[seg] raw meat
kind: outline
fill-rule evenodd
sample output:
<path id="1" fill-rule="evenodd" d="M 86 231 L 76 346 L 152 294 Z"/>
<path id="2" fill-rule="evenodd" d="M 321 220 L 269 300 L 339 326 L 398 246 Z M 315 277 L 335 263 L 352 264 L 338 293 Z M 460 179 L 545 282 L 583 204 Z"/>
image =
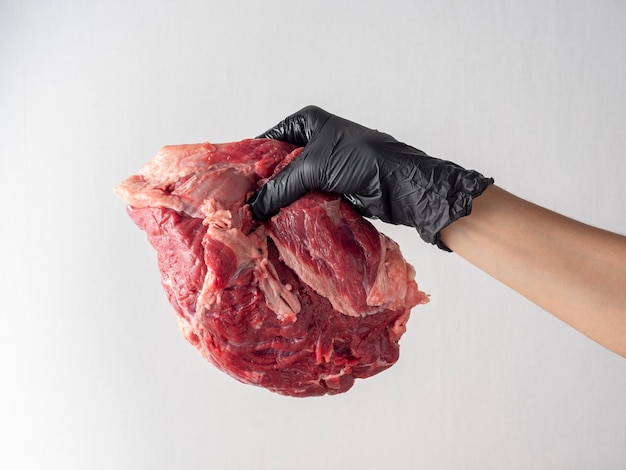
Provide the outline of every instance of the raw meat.
<path id="1" fill-rule="evenodd" d="M 251 139 L 229 144 L 197 144 L 165 147 L 136 174 L 126 179 L 114 191 L 129 204 L 128 215 L 146 234 L 157 252 L 164 290 L 174 309 L 184 336 L 206 359 L 241 382 L 261 386 L 280 394 L 303 397 L 346 392 L 356 379 L 372 376 L 397 362 L 399 354 L 398 341 L 404 332 L 411 308 L 428 300 L 414 282 L 414 270 L 403 258 L 396 243 L 381 234 L 340 197 L 315 192 L 304 196 L 264 224 L 254 221 L 245 202 L 260 185 L 296 157 L 300 150 L 286 143 L 265 139 Z"/>

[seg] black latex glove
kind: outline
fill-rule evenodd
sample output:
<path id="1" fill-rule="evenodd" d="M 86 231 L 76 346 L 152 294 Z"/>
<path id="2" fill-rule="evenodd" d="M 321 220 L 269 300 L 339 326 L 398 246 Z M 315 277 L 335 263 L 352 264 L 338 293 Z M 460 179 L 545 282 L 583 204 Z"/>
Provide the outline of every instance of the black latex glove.
<path id="1" fill-rule="evenodd" d="M 439 233 L 446 226 L 471 212 L 472 200 L 483 192 L 494 181 L 475 171 L 465 169 L 453 163 L 430 157 L 420 150 L 399 142 L 389 135 L 362 126 L 331 114 L 316 106 L 307 106 L 258 137 L 278 139 L 304 148 L 301 154 L 281 172 L 257 191 L 249 202 L 253 215 L 262 220 L 270 217 L 309 191 L 316 190 L 342 194 L 363 216 L 376 218 L 389 223 L 415 227 L 423 240 L 450 251 L 440 240 Z"/>

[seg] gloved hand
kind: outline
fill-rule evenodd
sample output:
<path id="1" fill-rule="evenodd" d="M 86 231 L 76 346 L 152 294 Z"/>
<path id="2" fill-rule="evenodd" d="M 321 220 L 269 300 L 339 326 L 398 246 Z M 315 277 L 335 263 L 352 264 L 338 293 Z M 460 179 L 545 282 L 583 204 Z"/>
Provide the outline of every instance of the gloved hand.
<path id="1" fill-rule="evenodd" d="M 399 142 L 389 135 L 362 126 L 331 114 L 316 106 L 308 106 L 290 116 L 258 137 L 278 139 L 304 148 L 301 154 L 281 172 L 259 189 L 249 202 L 253 215 L 258 219 L 266 219 L 311 190 L 340 193 L 363 215 L 391 223 L 415 227 L 423 240 L 450 251 L 440 240 L 439 233 L 446 226 L 471 212 L 472 200 L 481 194 L 493 180 L 475 171 L 465 169 L 453 163 L 430 157 L 420 150 Z"/>

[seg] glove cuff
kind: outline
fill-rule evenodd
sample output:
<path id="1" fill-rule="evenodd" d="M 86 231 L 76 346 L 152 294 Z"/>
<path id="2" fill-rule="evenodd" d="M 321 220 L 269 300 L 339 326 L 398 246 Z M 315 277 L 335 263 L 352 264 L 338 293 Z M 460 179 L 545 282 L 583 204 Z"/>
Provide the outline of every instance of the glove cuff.
<path id="1" fill-rule="evenodd" d="M 453 251 L 445 245 L 441 239 L 440 234 L 443 229 L 449 225 L 463 217 L 470 215 L 472 211 L 473 200 L 482 194 L 488 186 L 494 183 L 494 179 L 485 177 L 478 174 L 471 188 L 467 188 L 467 192 L 456 194 L 450 200 L 450 207 L 448 220 L 435 228 L 435 232 L 430 242 L 444 251 L 451 252 Z"/>
<path id="2" fill-rule="evenodd" d="M 435 159 L 431 161 L 430 171 L 421 172 L 420 181 L 413 182 L 422 187 L 422 191 L 417 191 L 413 193 L 419 199 L 412 204 L 413 212 L 411 219 L 421 238 L 425 241 L 436 246 L 445 251 L 452 251 L 441 241 L 440 232 L 450 224 L 471 213 L 473 200 L 482 194 L 487 187 L 495 182 L 493 178 L 488 178 L 473 170 L 467 170 L 453 163 Z"/>

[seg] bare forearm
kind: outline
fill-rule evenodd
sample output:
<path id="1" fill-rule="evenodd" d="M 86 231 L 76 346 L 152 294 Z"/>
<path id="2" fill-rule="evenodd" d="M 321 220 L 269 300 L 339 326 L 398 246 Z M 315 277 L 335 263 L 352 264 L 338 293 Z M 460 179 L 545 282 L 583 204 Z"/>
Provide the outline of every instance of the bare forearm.
<path id="1" fill-rule="evenodd" d="M 472 214 L 457 221 L 441 232 L 442 241 L 455 252 L 473 264 L 581 332 L 614 352 L 626 357 L 626 237 L 601 230 L 575 221 L 518 198 L 496 186 L 491 186 L 479 197 L 475 199 Z"/>

